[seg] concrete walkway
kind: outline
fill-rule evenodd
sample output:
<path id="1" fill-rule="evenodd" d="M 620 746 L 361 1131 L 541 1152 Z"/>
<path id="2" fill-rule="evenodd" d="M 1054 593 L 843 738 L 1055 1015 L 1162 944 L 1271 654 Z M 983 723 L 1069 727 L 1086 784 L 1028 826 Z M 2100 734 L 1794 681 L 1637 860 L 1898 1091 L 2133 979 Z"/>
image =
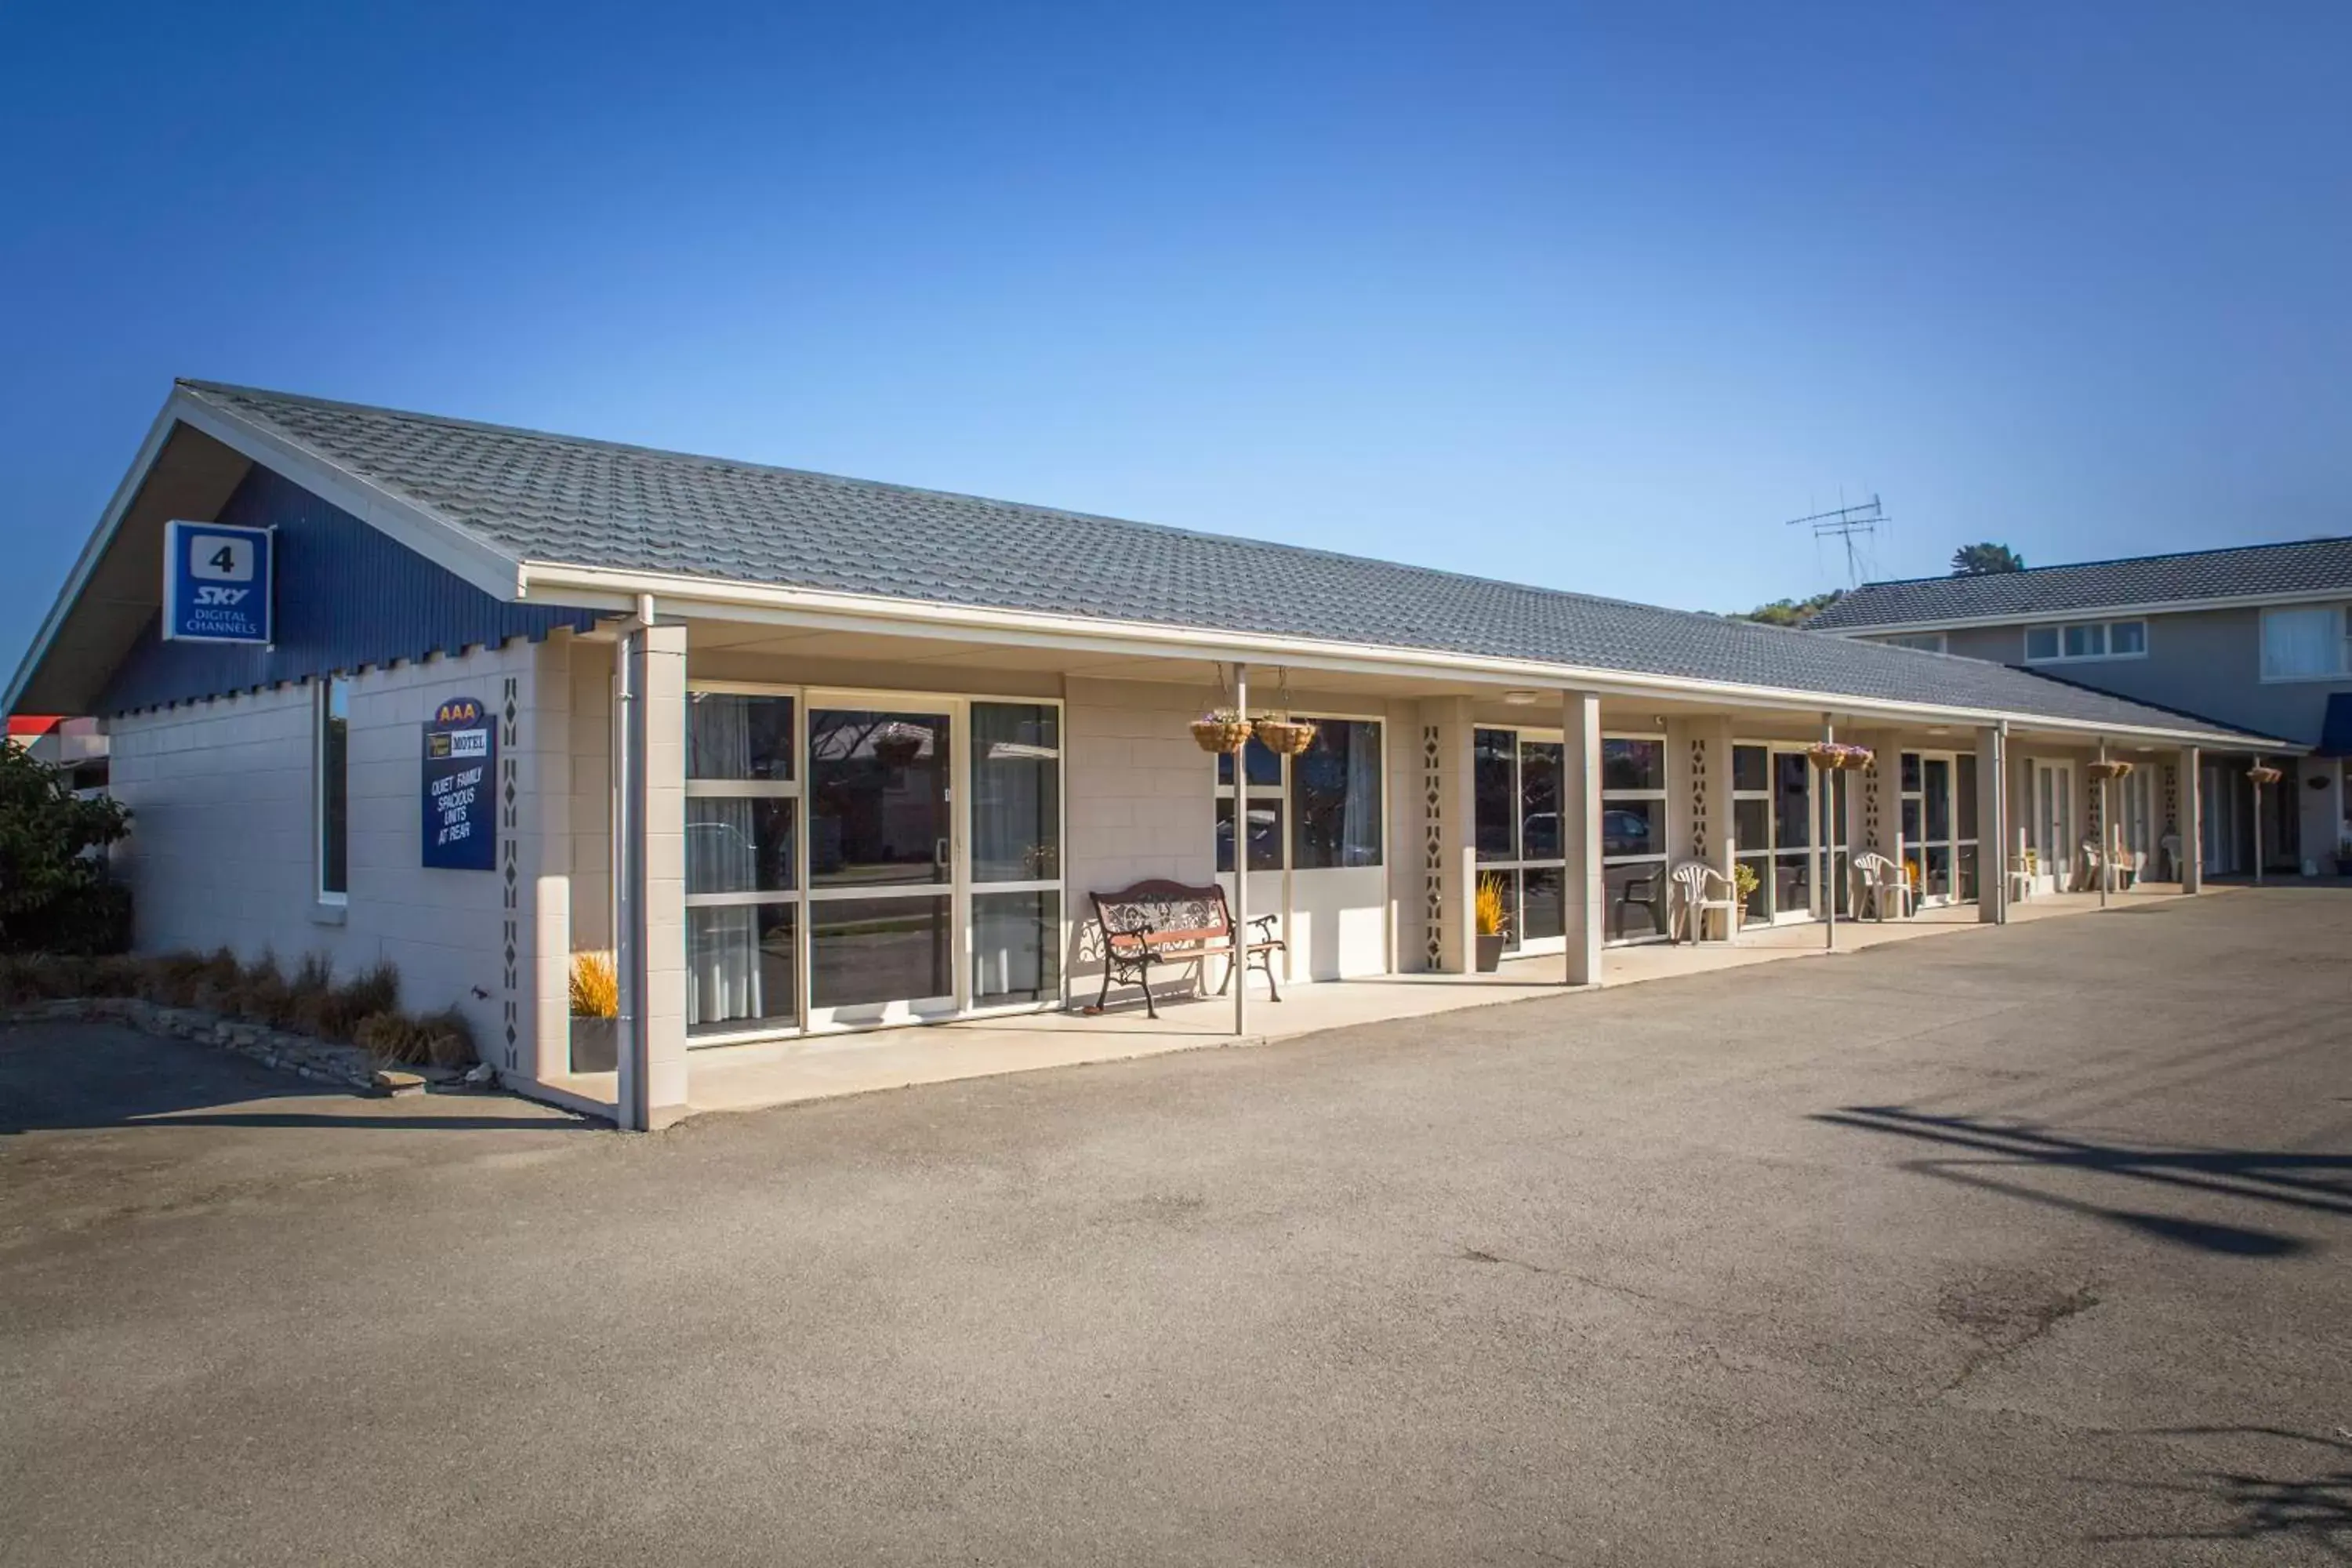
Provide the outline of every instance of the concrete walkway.
<path id="1" fill-rule="evenodd" d="M 1157 1020 L 1132 1004 L 1090 1017 L 1076 1012 L 1034 1014 L 707 1050 L 689 1058 L 689 1103 L 693 1114 L 751 1110 L 822 1098 L 1045 1068 L 1129 1059 L 1182 1050 L 1254 1045 L 1388 1020 L 1418 1018 L 1564 993 L 1561 957 L 1508 959 L 1494 975 L 1411 974 L 1289 985 L 1280 1005 L 1254 994 L 1248 1037 L 1234 1035 L 1230 997 L 1162 1003 Z M 1826 952 L 1824 926 L 1808 922 L 1746 930 L 1732 945 L 1641 944 L 1609 949 L 1604 957 L 1605 988 L 1822 955 Z M 1974 907 L 1927 909 L 1911 920 L 1839 923 L 1836 952 L 1852 953 L 1888 943 L 1981 931 Z M 2013 924 L 2099 911 L 2095 893 L 2046 895 L 2013 907 Z M 2177 886 L 2154 886 L 2111 899 L 2112 909 L 2142 908 L 2179 896 Z M 610 1101 L 612 1075 L 566 1080 L 573 1092 Z"/>

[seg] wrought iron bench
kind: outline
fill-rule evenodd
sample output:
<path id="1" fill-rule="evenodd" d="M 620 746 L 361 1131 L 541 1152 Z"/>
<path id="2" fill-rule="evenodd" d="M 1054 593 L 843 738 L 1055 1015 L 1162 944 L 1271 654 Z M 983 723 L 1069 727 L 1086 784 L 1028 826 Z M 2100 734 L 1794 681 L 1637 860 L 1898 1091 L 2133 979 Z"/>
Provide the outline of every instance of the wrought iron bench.
<path id="1" fill-rule="evenodd" d="M 1115 892 L 1089 893 L 1103 939 L 1104 980 L 1092 1013 L 1103 1010 L 1112 983 L 1140 984 L 1149 1016 L 1158 1018 L 1150 984 L 1153 968 L 1195 963 L 1204 985 L 1206 960 L 1222 955 L 1229 960 L 1219 994 L 1223 994 L 1237 969 L 1253 966 L 1266 974 L 1274 1001 L 1281 1001 L 1271 963 L 1272 955 L 1287 951 L 1282 939 L 1273 934 L 1276 916 L 1255 917 L 1248 922 L 1255 933 L 1244 944 L 1237 942 L 1234 924 L 1223 888 L 1215 884 L 1194 886 L 1161 879 L 1143 881 Z"/>

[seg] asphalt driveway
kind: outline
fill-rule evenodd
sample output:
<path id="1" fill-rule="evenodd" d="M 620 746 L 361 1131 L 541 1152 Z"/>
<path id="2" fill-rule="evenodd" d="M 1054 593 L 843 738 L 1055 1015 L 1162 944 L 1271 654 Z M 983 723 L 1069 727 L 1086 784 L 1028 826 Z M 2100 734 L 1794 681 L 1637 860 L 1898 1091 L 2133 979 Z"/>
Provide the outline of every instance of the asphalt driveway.
<path id="1" fill-rule="evenodd" d="M 2257 1563 L 2352 1559 L 2352 891 L 2277 889 L 1223 1050 L 908 1090 L 616 1136 L 503 1098 L 361 1101 L 287 1092 L 289 1080 L 195 1048 L 96 1029 L 0 1032 L 0 1562 L 28 1564 L 1444 1563 Z"/>

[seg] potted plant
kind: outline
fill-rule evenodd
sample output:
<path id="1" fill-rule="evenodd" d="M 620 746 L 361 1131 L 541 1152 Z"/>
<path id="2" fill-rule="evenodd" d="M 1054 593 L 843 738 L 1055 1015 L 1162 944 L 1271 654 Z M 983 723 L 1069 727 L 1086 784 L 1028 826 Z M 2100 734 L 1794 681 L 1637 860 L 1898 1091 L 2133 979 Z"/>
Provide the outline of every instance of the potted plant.
<path id="1" fill-rule="evenodd" d="M 572 953 L 569 978 L 571 1047 L 571 1069 L 574 1072 L 613 1071 L 617 1068 L 618 983 L 614 953 L 604 951 L 590 951 Z"/>
<path id="2" fill-rule="evenodd" d="M 1253 735 L 1276 754 L 1295 756 L 1303 752 L 1313 742 L 1318 730 L 1314 724 L 1287 718 L 1261 717 L 1254 721 Z"/>
<path id="3" fill-rule="evenodd" d="M 1759 873 L 1748 861 L 1742 859 L 1735 862 L 1732 876 L 1738 904 L 1735 913 L 1735 924 L 1743 928 L 1748 915 L 1748 906 L 1760 884 Z"/>
<path id="4" fill-rule="evenodd" d="M 1245 744 L 1254 731 L 1249 719 L 1236 708 L 1216 707 L 1207 710 L 1191 724 L 1191 731 L 1200 748 L 1211 753 L 1230 753 Z"/>
<path id="5" fill-rule="evenodd" d="M 1508 940 L 1509 916 L 1505 880 L 1499 874 L 1488 873 L 1479 879 L 1475 897 L 1474 920 L 1476 945 L 1476 964 L 1479 973 L 1496 973 Z"/>
<path id="6" fill-rule="evenodd" d="M 1821 741 L 1806 747 L 1806 755 L 1817 767 L 1826 771 L 1859 771 L 1868 768 L 1875 757 L 1871 748 L 1856 744 Z"/>

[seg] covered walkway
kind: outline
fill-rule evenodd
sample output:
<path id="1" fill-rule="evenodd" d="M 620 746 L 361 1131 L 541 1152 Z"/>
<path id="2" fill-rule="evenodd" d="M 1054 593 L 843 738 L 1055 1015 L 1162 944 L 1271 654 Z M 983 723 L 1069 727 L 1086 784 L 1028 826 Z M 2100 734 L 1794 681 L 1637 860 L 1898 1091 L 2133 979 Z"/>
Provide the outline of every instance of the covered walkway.
<path id="1" fill-rule="evenodd" d="M 849 1094 L 1218 1047 L 1257 1045 L 1353 1026 L 1590 991 L 1563 987 L 1559 955 L 1507 960 L 1495 974 L 1410 973 L 1290 986 L 1281 1005 L 1255 1004 L 1250 1036 L 1233 1035 L 1231 1003 L 1218 997 L 1161 1005 L 1162 1017 L 1152 1019 L 1139 1007 L 1117 1007 L 1097 1017 L 1066 1012 L 975 1019 L 916 1028 L 819 1036 L 696 1054 L 687 1115 L 748 1110 Z M 1633 945 L 1606 951 L 1603 985 L 1611 987 L 1825 954 L 1824 931 L 1818 922 L 1748 929 L 1732 945 Z M 1926 910 L 1908 921 L 1839 922 L 1836 952 L 1981 929 L 1974 904 Z M 2096 893 L 2048 894 L 2011 906 L 2012 923 L 2099 913 Z M 616 1089 L 611 1074 L 582 1074 L 551 1086 L 584 1101 L 611 1102 Z M 2110 910 L 2144 908 L 2181 897 L 2178 885 L 2150 883 L 2111 897 Z"/>

